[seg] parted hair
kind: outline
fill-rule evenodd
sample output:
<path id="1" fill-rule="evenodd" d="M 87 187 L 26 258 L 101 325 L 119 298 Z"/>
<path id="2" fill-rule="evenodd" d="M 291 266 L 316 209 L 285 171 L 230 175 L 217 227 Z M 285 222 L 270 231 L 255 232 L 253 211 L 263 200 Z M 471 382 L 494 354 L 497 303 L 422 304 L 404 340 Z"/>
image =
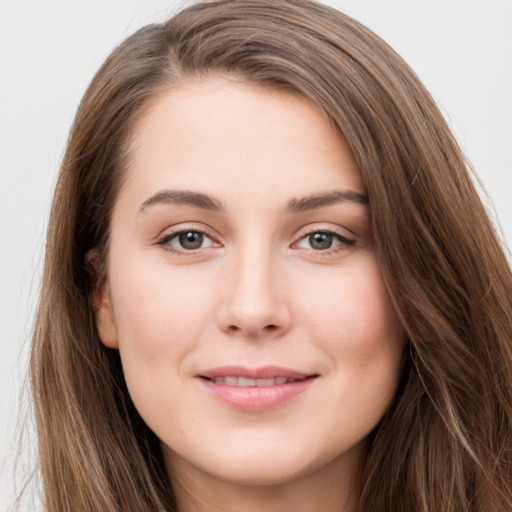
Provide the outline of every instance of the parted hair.
<path id="1" fill-rule="evenodd" d="M 376 254 L 386 287 L 408 336 L 398 389 L 383 419 L 371 434 L 358 488 L 358 512 L 512 512 L 512 278 L 509 264 L 474 184 L 464 157 L 433 99 L 403 60 L 374 33 L 346 15 L 310 0 L 215 0 L 193 4 L 164 23 L 145 26 L 117 47 L 98 71 L 79 105 L 62 164 L 51 211 L 42 288 L 31 355 L 31 372 L 39 442 L 39 463 L 47 512 L 169 512 L 178 510 L 156 438 L 135 410 L 125 384 L 118 351 L 106 348 L 99 340 L 90 298 L 94 286 L 104 277 L 111 214 L 130 155 L 128 147 L 136 123 L 158 97 L 191 80 L 221 75 L 264 87 L 293 91 L 314 101 L 346 139 L 359 165 L 367 190 Z M 88 256 L 93 249 L 100 262 L 92 269 Z"/>

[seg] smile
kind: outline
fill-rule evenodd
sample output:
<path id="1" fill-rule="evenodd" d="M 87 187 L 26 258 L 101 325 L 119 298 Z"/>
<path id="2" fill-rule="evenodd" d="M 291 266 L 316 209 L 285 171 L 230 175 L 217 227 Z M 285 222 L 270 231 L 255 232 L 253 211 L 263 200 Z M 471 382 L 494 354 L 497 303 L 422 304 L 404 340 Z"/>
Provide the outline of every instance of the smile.
<path id="1" fill-rule="evenodd" d="M 264 387 L 280 385 L 298 381 L 303 379 L 290 379 L 286 377 L 266 378 L 262 378 L 256 379 L 238 376 L 226 376 L 224 377 L 216 377 L 210 380 L 216 384 L 225 384 L 230 386 L 245 387 Z"/>
<path id="2" fill-rule="evenodd" d="M 248 412 L 258 412 L 276 408 L 282 405 L 308 390 L 317 378 L 319 374 L 309 374 L 279 367 L 268 366 L 253 370 L 240 367 L 224 367 L 205 372 L 198 376 L 206 389 L 213 397 L 232 408 Z"/>

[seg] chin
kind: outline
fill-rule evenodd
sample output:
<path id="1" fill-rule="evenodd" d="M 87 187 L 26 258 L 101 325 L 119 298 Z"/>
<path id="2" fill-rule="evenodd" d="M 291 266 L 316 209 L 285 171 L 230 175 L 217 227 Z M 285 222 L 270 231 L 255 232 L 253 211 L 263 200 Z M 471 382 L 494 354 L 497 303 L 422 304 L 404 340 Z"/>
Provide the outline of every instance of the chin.
<path id="1" fill-rule="evenodd" d="M 218 464 L 214 469 L 218 478 L 230 483 L 243 486 L 280 486 L 294 481 L 309 473 L 313 469 L 300 457 L 293 458 L 277 457 L 274 454 L 273 458 L 256 456 L 252 459 L 227 461 L 223 464 Z"/>
<path id="2" fill-rule="evenodd" d="M 346 471 L 350 472 L 360 463 L 363 450 L 364 442 L 340 451 L 330 450 L 322 450 L 314 443 L 309 443 L 303 442 L 293 446 L 286 446 L 285 442 L 278 446 L 268 443 L 257 448 L 253 445 L 242 447 L 230 446 L 229 452 L 220 457 L 206 461 L 203 470 L 224 481 L 243 486 L 280 486 L 305 481 L 315 475 L 321 477 L 333 470 L 341 475 Z"/>

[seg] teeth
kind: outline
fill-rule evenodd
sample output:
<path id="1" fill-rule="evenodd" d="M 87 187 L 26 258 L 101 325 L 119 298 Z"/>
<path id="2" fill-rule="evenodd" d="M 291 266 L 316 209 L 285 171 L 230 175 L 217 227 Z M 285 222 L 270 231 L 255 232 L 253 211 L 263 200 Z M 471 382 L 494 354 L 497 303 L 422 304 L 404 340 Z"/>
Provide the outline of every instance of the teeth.
<path id="1" fill-rule="evenodd" d="M 254 379 L 242 377 L 238 377 L 238 381 L 236 385 L 242 387 L 252 387 L 256 386 L 256 380 Z"/>
<path id="2" fill-rule="evenodd" d="M 260 387 L 267 386 L 271 386 L 276 384 L 276 379 L 272 378 L 269 378 L 265 379 L 257 379 L 256 382 L 256 386 Z"/>
<path id="3" fill-rule="evenodd" d="M 232 386 L 245 387 L 264 387 L 285 384 L 289 382 L 295 382 L 297 379 L 289 379 L 285 377 L 266 378 L 258 379 L 254 379 L 245 377 L 229 376 L 225 376 L 223 377 L 216 377 L 212 380 L 217 384 L 224 384 Z"/>

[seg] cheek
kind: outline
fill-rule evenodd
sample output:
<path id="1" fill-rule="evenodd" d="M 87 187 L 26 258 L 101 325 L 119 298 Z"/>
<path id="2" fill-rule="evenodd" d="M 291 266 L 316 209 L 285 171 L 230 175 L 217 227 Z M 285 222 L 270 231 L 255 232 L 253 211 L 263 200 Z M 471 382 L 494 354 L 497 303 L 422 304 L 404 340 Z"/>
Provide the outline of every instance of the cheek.
<path id="1" fill-rule="evenodd" d="M 368 254 L 365 258 L 361 258 L 349 268 L 340 268 L 338 274 L 333 276 L 329 279 L 321 279 L 322 287 L 314 286 L 314 281 L 309 285 L 309 289 L 316 289 L 316 293 L 304 294 L 306 300 L 303 305 L 304 312 L 310 320 L 312 329 L 325 335 L 325 341 L 329 343 L 338 340 L 344 340 L 343 344 L 333 344 L 341 349 L 356 350 L 366 347 L 371 350 L 382 344 L 386 339 L 391 340 L 396 339 L 398 333 L 403 333 L 403 329 L 397 316 L 381 277 L 378 267 L 372 254 Z"/>
<path id="2" fill-rule="evenodd" d="M 322 279 L 322 288 L 303 301 L 300 317 L 308 319 L 309 335 L 330 358 L 330 366 L 335 369 L 342 388 L 357 381 L 368 383 L 369 388 L 383 386 L 390 390 L 395 388 L 401 363 L 405 334 L 383 282 L 374 255 L 369 253 L 365 258 L 361 257 L 349 268 L 340 269 L 339 274 L 330 279 Z"/>
<path id="3" fill-rule="evenodd" d="M 127 260 L 111 271 L 112 289 L 116 291 L 112 299 L 121 353 L 148 364 L 162 362 L 163 357 L 180 358 L 192 350 L 199 339 L 213 308 L 213 283 L 211 279 L 204 279 L 200 272 L 180 272 L 180 268 L 173 268 L 165 263 L 165 258 L 157 258 L 164 261 L 144 260 Z"/>
<path id="4" fill-rule="evenodd" d="M 214 307 L 212 300 L 214 293 L 212 280 L 204 279 L 200 272 L 185 273 L 178 268 L 172 268 L 161 261 L 125 258 L 124 262 L 117 257 L 118 265 L 110 270 L 113 294 L 112 300 L 123 370 L 130 395 L 138 411 L 152 429 L 157 432 L 163 426 L 158 422 L 172 417 L 175 409 L 185 405 L 186 390 L 182 387 L 187 371 L 187 362 L 198 349 Z M 179 421 L 175 426 L 179 429 Z"/>
<path id="5" fill-rule="evenodd" d="M 323 436 L 332 440 L 332 451 L 363 439 L 375 428 L 389 406 L 397 387 L 403 354 L 405 333 L 382 281 L 378 267 L 373 256 L 358 261 L 351 269 L 343 269 L 333 281 L 323 280 L 323 290 L 311 295 L 311 300 L 303 304 L 302 318 L 308 318 L 309 336 L 327 358 L 327 373 L 329 377 L 329 386 L 320 398 L 319 417 L 324 413 L 326 429 Z"/>

